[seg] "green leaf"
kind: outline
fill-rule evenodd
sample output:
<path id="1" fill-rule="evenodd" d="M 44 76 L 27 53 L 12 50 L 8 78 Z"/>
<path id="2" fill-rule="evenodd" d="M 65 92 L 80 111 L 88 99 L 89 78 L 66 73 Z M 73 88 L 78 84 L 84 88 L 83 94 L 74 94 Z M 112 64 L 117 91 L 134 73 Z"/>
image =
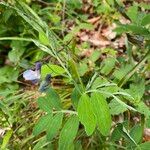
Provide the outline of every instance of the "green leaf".
<path id="1" fill-rule="evenodd" d="M 44 32 L 39 32 L 39 39 L 41 43 L 45 45 L 49 45 L 49 40 L 47 36 L 46 36 Z"/>
<path id="2" fill-rule="evenodd" d="M 89 58 L 90 60 L 94 62 L 98 60 L 100 58 L 101 52 L 97 50 L 95 50 Z"/>
<path id="3" fill-rule="evenodd" d="M 82 62 L 78 64 L 78 69 L 80 76 L 83 76 L 89 69 L 87 64 L 83 62 L 82 64 Z"/>
<path id="4" fill-rule="evenodd" d="M 81 141 L 76 141 L 75 143 L 74 150 L 83 150 Z"/>
<path id="5" fill-rule="evenodd" d="M 115 31 L 119 34 L 127 32 L 131 32 L 135 34 L 141 35 L 146 37 L 149 36 L 150 33 L 148 29 L 142 26 L 138 26 L 133 24 L 128 24 L 130 25 L 121 25 L 121 26 L 116 28 Z"/>
<path id="6" fill-rule="evenodd" d="M 62 130 L 61 131 L 59 139 L 59 146 L 58 150 L 70 150 L 71 145 L 73 144 L 73 140 L 75 139 L 78 129 L 79 123 L 78 116 L 73 115 L 73 116 L 70 117 L 65 124 Z"/>
<path id="7" fill-rule="evenodd" d="M 6 22 L 7 22 L 13 13 L 13 10 L 11 9 L 7 9 L 9 10 L 5 10 L 3 13 L 3 15 L 2 19 Z"/>
<path id="8" fill-rule="evenodd" d="M 43 110 L 43 111 L 50 112 L 51 114 L 52 110 L 52 107 L 50 99 L 49 99 L 45 97 L 39 97 L 37 101 L 39 108 Z"/>
<path id="9" fill-rule="evenodd" d="M 81 90 L 81 87 L 79 86 L 77 87 L 75 87 L 72 92 L 71 95 L 71 100 L 73 105 L 75 109 L 77 109 L 79 100 L 81 96 L 81 92 L 80 94 Z"/>
<path id="10" fill-rule="evenodd" d="M 145 26 L 146 25 L 150 24 L 150 14 L 147 14 L 142 20 L 141 25 Z"/>
<path id="11" fill-rule="evenodd" d="M 127 65 L 122 65 L 121 68 L 117 69 L 119 70 L 116 69 L 116 71 L 114 73 L 115 78 L 118 78 L 116 79 L 121 80 L 124 76 L 125 75 L 133 68 L 133 66 L 129 64 L 125 64 Z"/>
<path id="12" fill-rule="evenodd" d="M 21 58 L 22 54 L 23 54 L 24 50 L 21 51 L 16 49 L 14 49 L 8 53 L 8 58 L 9 58 L 11 62 L 17 63 Z"/>
<path id="13" fill-rule="evenodd" d="M 125 91 L 130 94 L 132 97 L 138 101 L 141 100 L 142 96 L 143 97 L 145 90 L 145 81 L 142 79 L 141 79 L 135 83 L 130 84 L 130 88 Z"/>
<path id="14" fill-rule="evenodd" d="M 62 107 L 61 100 L 58 94 L 54 89 L 50 88 L 47 90 L 47 96 L 46 97 L 50 103 L 52 107 L 58 110 L 60 110 Z"/>
<path id="15" fill-rule="evenodd" d="M 61 67 L 57 65 L 47 64 L 48 65 L 44 64 L 46 65 L 42 65 L 41 72 L 42 77 L 44 77 L 48 74 L 52 74 L 52 76 L 57 76 L 61 75 L 65 73 L 65 70 Z"/>
<path id="16" fill-rule="evenodd" d="M 137 106 L 137 111 L 145 115 L 145 117 L 148 117 L 146 118 L 150 117 L 150 110 L 148 106 L 142 101 L 138 103 Z"/>
<path id="17" fill-rule="evenodd" d="M 71 59 L 68 61 L 69 69 L 70 71 L 74 80 L 76 81 L 81 80 L 78 78 L 80 78 L 77 66 L 73 59 Z"/>
<path id="18" fill-rule="evenodd" d="M 35 136 L 46 130 L 48 125 L 51 121 L 53 118 L 52 114 L 48 114 L 46 115 L 41 117 L 35 126 L 33 130 L 33 133 Z"/>
<path id="19" fill-rule="evenodd" d="M 127 15 L 131 20 L 132 22 L 136 23 L 137 20 L 138 8 L 136 4 L 134 4 L 134 5 L 129 7 L 126 14 L 127 14 Z"/>
<path id="20" fill-rule="evenodd" d="M 93 108 L 95 116 L 96 116 L 97 122 L 98 127 L 101 133 L 105 136 L 107 136 L 110 132 L 111 124 L 112 120 L 111 122 L 111 117 L 108 105 L 106 99 L 99 93 L 95 93 L 97 92 L 93 93 L 92 93 L 91 97 L 91 101 Z"/>
<path id="21" fill-rule="evenodd" d="M 62 124 L 63 114 L 61 113 L 59 113 L 55 115 L 52 119 L 50 123 L 47 127 L 47 132 L 46 130 L 47 137 L 46 135 L 47 139 L 47 140 L 51 141 L 56 135 L 60 128 Z"/>
<path id="22" fill-rule="evenodd" d="M 79 101 L 77 110 L 79 118 L 82 124 L 84 125 L 86 133 L 88 134 L 86 135 L 90 135 L 94 132 L 96 125 L 96 118 L 94 114 L 91 102 L 89 96 L 87 94 L 83 94 L 80 99 Z"/>
<path id="23" fill-rule="evenodd" d="M 123 106 L 125 105 L 122 105 L 114 99 L 110 101 L 112 102 L 109 103 L 110 110 L 110 113 L 113 115 L 120 115 L 118 114 L 122 113 L 127 110 L 127 107 Z"/>
<path id="24" fill-rule="evenodd" d="M 11 137 L 13 133 L 13 130 L 8 130 L 10 131 L 6 131 L 8 132 L 4 135 L 3 140 L 1 147 L 1 150 L 5 150 L 8 144 Z"/>
<path id="25" fill-rule="evenodd" d="M 46 145 L 44 144 L 47 143 L 46 137 L 45 136 L 41 138 L 36 144 L 33 148 L 33 150 L 44 150 L 44 148 L 42 148 Z"/>
<path id="26" fill-rule="evenodd" d="M 133 33 L 145 36 L 150 34 L 149 30 L 142 26 L 130 25 L 126 25 L 126 29 L 127 27 L 128 31 L 132 31 Z"/>
<path id="27" fill-rule="evenodd" d="M 117 127 L 119 132 L 121 133 L 123 137 L 132 143 L 137 146 L 137 144 L 134 140 L 130 135 L 126 129 L 123 125 L 124 124 L 118 123 Z"/>
<path id="28" fill-rule="evenodd" d="M 111 135 L 111 141 L 119 141 L 121 137 L 122 137 L 120 132 L 118 128 L 116 127 L 115 127 Z"/>
<path id="29" fill-rule="evenodd" d="M 103 65 L 104 65 L 101 70 L 101 73 L 107 75 L 108 75 L 115 66 L 116 59 L 114 58 L 108 58 L 104 60 Z"/>
<path id="30" fill-rule="evenodd" d="M 145 126 L 146 128 L 150 128 L 150 117 L 148 118 L 146 118 L 145 122 Z"/>
<path id="31" fill-rule="evenodd" d="M 139 4 L 140 7 L 145 9 L 146 10 L 150 10 L 150 5 L 146 4 L 148 3 L 142 2 Z"/>
<path id="32" fill-rule="evenodd" d="M 135 149 L 138 150 L 149 150 L 150 146 L 150 142 L 147 142 L 143 143 L 139 145 L 140 149 L 138 148 Z"/>
<path id="33" fill-rule="evenodd" d="M 136 125 L 132 128 L 130 132 L 130 136 L 133 138 L 136 143 L 137 143 L 141 142 L 142 138 L 143 130 L 142 131 L 142 126 L 138 124 Z M 133 145 L 131 142 L 129 143 Z"/>
<path id="34" fill-rule="evenodd" d="M 78 69 L 76 64 L 74 60 L 72 59 L 71 58 L 68 62 L 69 70 L 72 76 L 72 77 L 74 80 L 75 81 L 78 83 L 80 83 L 82 88 L 84 87 L 84 86 L 80 77 Z"/>

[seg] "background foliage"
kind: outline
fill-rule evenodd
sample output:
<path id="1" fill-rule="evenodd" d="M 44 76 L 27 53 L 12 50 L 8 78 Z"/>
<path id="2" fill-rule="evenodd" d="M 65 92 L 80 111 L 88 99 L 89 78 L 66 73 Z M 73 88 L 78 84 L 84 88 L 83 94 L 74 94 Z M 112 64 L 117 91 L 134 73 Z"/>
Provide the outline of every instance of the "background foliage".
<path id="1" fill-rule="evenodd" d="M 147 150 L 150 145 L 148 132 L 150 126 L 149 93 L 150 49 L 150 19 L 148 2 L 109 0 L 100 1 L 96 0 L 92 2 L 75 0 L 73 1 L 66 0 L 52 1 L 9 0 L 0 2 L 0 67 L 0 149 L 5 150 L 18 149 L 29 149 L 38 150 L 57 149 L 62 150 L 79 149 L 136 149 Z M 52 82 L 44 93 L 40 93 L 38 90 L 39 85 L 34 85 L 23 80 L 22 74 L 26 69 L 33 68 L 37 61 L 42 62 L 41 75 L 41 82 L 49 72 L 52 76 Z M 119 46 L 122 41 L 123 37 L 123 46 Z M 111 27 L 115 23 L 115 28 Z"/>

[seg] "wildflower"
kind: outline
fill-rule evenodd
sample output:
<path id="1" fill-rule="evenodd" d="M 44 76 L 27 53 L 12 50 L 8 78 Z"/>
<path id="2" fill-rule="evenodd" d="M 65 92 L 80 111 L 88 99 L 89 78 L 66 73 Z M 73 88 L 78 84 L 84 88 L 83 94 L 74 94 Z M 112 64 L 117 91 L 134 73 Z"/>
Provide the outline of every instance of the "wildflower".
<path id="1" fill-rule="evenodd" d="M 37 62 L 35 65 L 35 70 L 34 71 L 30 69 L 25 71 L 24 73 L 23 71 L 23 78 L 26 80 L 30 81 L 34 84 L 38 83 L 39 79 L 40 81 L 41 71 L 41 66 L 42 66 L 41 62 Z"/>

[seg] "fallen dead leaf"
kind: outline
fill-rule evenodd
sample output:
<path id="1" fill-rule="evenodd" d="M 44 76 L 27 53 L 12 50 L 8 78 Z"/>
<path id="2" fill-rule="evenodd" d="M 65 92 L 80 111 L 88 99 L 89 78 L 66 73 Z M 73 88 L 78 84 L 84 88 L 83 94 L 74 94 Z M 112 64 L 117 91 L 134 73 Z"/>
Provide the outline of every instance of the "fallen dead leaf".
<path id="1" fill-rule="evenodd" d="M 112 31 L 116 28 L 116 24 L 114 22 L 112 25 L 107 27 L 107 28 L 102 29 L 102 35 L 108 39 L 111 40 L 115 38 L 116 36 L 116 32 Z"/>
<path id="2" fill-rule="evenodd" d="M 100 20 L 100 16 L 96 17 L 94 17 L 87 20 L 87 22 L 92 23 L 90 24 L 95 24 L 96 22 Z"/>

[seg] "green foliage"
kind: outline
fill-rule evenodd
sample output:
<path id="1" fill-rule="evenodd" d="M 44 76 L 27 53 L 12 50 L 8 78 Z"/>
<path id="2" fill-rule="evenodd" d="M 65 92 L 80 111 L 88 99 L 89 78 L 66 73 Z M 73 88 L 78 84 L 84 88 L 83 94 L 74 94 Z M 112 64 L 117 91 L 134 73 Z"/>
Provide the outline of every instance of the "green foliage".
<path id="1" fill-rule="evenodd" d="M 76 116 L 71 116 L 67 121 L 63 127 L 62 131 L 60 133 L 59 141 L 59 145 L 58 149 L 61 150 L 68 150 L 72 147 L 73 141 L 75 138 L 78 130 L 79 122 L 78 117 Z"/>
<path id="2" fill-rule="evenodd" d="M 5 150 L 8 144 L 11 137 L 13 133 L 13 132 L 14 131 L 10 130 L 8 131 L 7 132 L 5 136 L 4 135 L 3 141 L 1 147 L 2 150 Z"/>
<path id="3" fill-rule="evenodd" d="M 47 134 L 47 140 L 50 141 L 53 139 L 61 127 L 63 116 L 63 115 L 61 112 L 59 115 L 59 113 L 55 115 L 50 123 L 49 127 L 48 125 Z"/>
<path id="4" fill-rule="evenodd" d="M 103 97 L 104 96 L 98 93 L 93 93 L 91 96 L 91 101 L 93 108 L 94 113 L 96 117 L 98 127 L 101 133 L 105 136 L 107 136 L 109 134 L 111 126 L 111 117 L 108 105 L 105 98 Z"/>
<path id="5" fill-rule="evenodd" d="M 109 104 L 110 109 L 110 113 L 113 115 L 119 115 L 119 114 L 124 112 L 128 109 L 124 106 L 119 104 L 121 103 L 118 102 L 114 99 L 112 100 L 111 101 Z"/>
<path id="6" fill-rule="evenodd" d="M 145 149 L 149 148 L 149 142 L 142 143 L 142 135 L 145 124 L 144 120 L 146 119 L 146 126 L 148 126 L 150 114 L 149 108 L 145 103 L 145 97 L 147 93 L 148 84 L 147 79 L 149 67 L 148 63 L 149 53 L 149 43 L 150 37 L 149 24 L 150 16 L 143 10 L 149 10 L 148 6 L 144 5 L 143 3 L 129 2 L 129 7 L 125 7 L 124 3 L 116 0 L 93 1 L 92 5 L 87 2 L 88 9 L 94 11 L 90 14 L 83 14 L 82 9 L 84 10 L 84 3 L 77 1 L 52 1 L 52 3 L 36 1 L 25 2 L 17 0 L 13 0 L 12 3 L 1 1 L 0 10 L 1 11 L 0 18 L 0 54 L 6 55 L 5 61 L 0 57 L 2 68 L 0 68 L 0 120 L 1 118 L 0 126 L 5 129 L 10 128 L 5 134 L 0 142 L 0 149 L 29 149 L 38 150 L 57 149 L 61 150 L 80 149 L 107 149 Z M 87 43 L 81 44 L 76 42 L 76 34 L 81 31 L 92 32 L 94 26 L 86 20 L 95 14 L 101 16 L 102 24 L 109 25 L 110 21 L 118 20 L 119 16 L 122 15 L 131 21 L 125 25 L 118 23 L 118 27 L 114 30 L 119 34 L 126 33 L 126 42 L 127 50 L 131 46 L 131 55 L 124 53 L 125 57 L 119 55 L 113 46 L 98 50 L 95 49 L 90 57 L 80 58 L 79 52 L 80 52 L 78 43 L 83 48 L 92 48 Z M 22 80 L 21 76 L 24 69 L 29 69 L 37 61 L 43 61 L 41 72 L 41 80 L 48 74 L 52 74 L 52 82 L 49 89 L 44 93 L 37 92 L 36 89 L 23 87 L 26 83 Z M 133 126 L 132 119 L 137 112 L 141 119 L 139 124 Z M 121 118 L 122 121 L 117 122 L 116 117 Z M 33 97 L 37 97 L 36 103 Z M 112 126 L 112 120 L 116 125 Z M 38 107 L 33 105 L 37 103 Z M 33 128 L 33 134 L 30 133 Z M 111 128 L 113 131 L 111 135 Z M 142 8 L 142 11 L 138 8 Z"/>
<path id="7" fill-rule="evenodd" d="M 142 133 L 143 135 L 142 127 L 138 124 L 136 125 L 132 128 L 130 132 L 130 136 L 133 138 L 136 143 L 140 143 L 142 139 Z M 131 144 L 131 143 L 130 142 L 130 144 Z"/>
<path id="8" fill-rule="evenodd" d="M 139 148 L 135 148 L 138 150 L 138 149 L 147 150 L 149 148 L 150 144 L 150 142 L 146 142 L 141 144 L 140 143 Z"/>
<path id="9" fill-rule="evenodd" d="M 39 134 L 48 128 L 50 121 L 51 123 L 52 118 L 52 114 L 48 114 L 46 115 L 41 117 L 40 119 L 34 128 L 33 133 L 34 135 L 38 135 Z"/>
<path id="10" fill-rule="evenodd" d="M 104 65 L 101 70 L 101 73 L 107 75 L 110 73 L 115 66 L 115 60 L 116 62 L 115 58 L 108 58 L 106 59 L 105 59 L 103 63 L 104 63 Z"/>
<path id="11" fill-rule="evenodd" d="M 64 72 L 65 74 L 65 70 L 61 67 L 57 65 L 49 64 L 44 64 L 46 65 L 42 65 L 41 73 L 42 77 L 44 77 L 49 73 L 53 74 L 52 75 L 52 76 L 56 76 L 63 75 Z"/>
<path id="12" fill-rule="evenodd" d="M 80 99 L 78 105 L 77 111 L 78 113 L 79 119 L 84 126 L 85 128 L 85 132 L 86 130 L 87 135 L 91 135 L 94 131 L 96 126 L 96 119 L 93 108 L 92 107 L 92 103 L 88 95 L 87 94 L 83 94 Z"/>

